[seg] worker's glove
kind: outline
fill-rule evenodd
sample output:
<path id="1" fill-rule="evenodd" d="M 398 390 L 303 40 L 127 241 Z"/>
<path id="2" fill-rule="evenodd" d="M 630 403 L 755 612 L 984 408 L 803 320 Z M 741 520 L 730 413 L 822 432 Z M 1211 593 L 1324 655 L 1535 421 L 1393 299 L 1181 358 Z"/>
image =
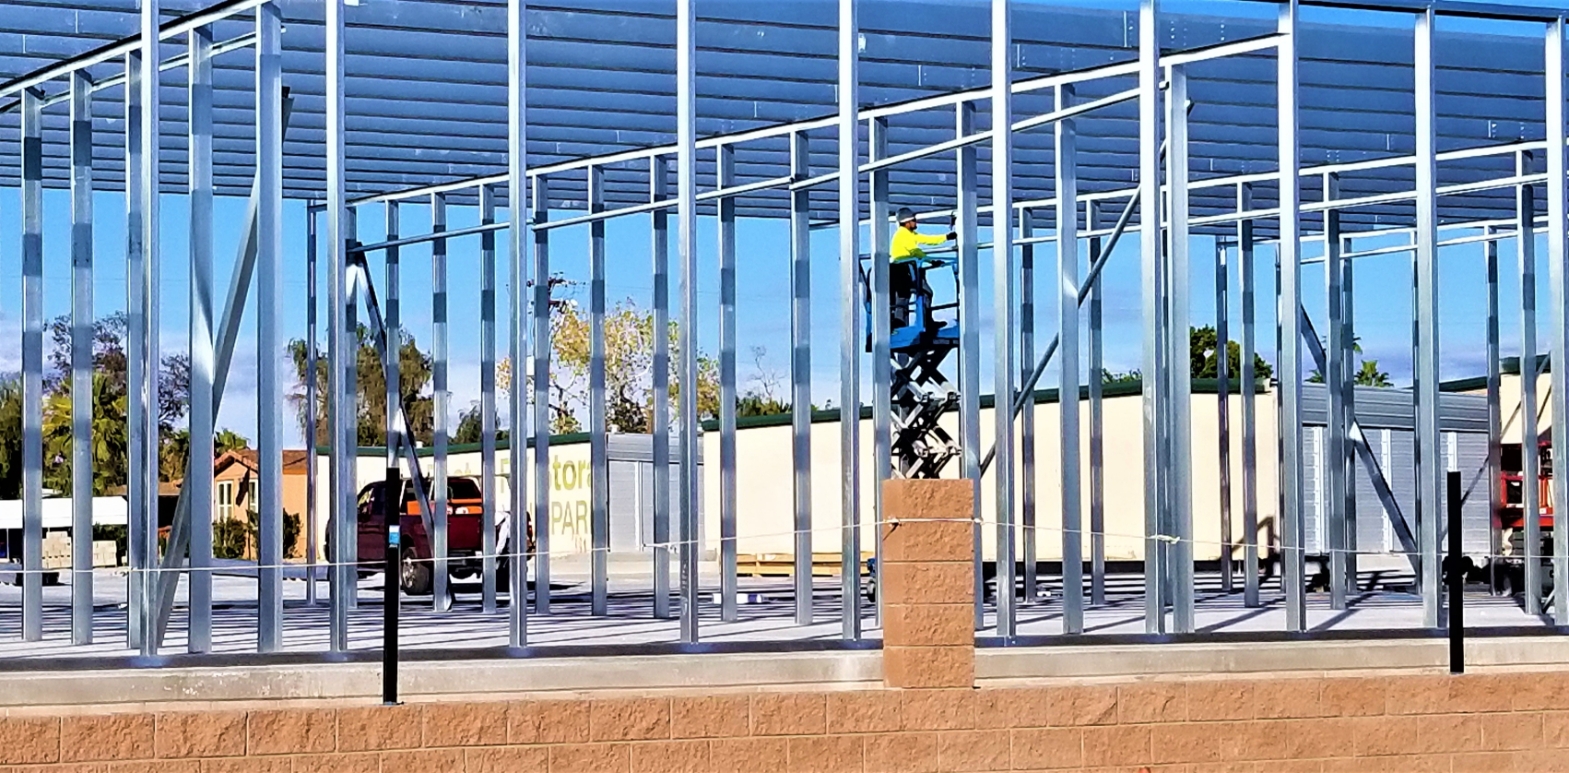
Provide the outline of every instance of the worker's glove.
<path id="1" fill-rule="evenodd" d="M 950 231 L 945 237 L 950 241 L 957 241 L 957 235 L 956 231 Z"/>

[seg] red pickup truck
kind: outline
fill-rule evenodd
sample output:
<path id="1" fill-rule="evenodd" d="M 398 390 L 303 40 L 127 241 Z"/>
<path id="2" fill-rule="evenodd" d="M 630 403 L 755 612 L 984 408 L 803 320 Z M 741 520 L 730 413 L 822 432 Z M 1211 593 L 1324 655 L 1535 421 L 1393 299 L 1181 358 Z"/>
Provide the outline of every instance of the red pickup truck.
<path id="1" fill-rule="evenodd" d="M 452 578 L 466 579 L 482 575 L 483 530 L 483 496 L 479 478 L 471 476 L 448 477 L 447 518 L 448 567 Z M 408 595 L 425 595 L 431 593 L 433 582 L 433 550 L 420 513 L 418 499 L 411 481 L 403 480 L 399 497 L 401 501 L 400 536 L 401 549 L 400 588 Z M 360 575 L 371 574 L 384 569 L 384 543 L 385 481 L 377 481 L 362 488 L 357 499 L 358 559 Z M 505 513 L 496 518 L 497 586 L 504 589 L 507 581 L 510 530 Z M 333 526 L 329 519 L 326 544 L 329 561 L 335 561 L 332 540 Z M 535 544 L 532 524 L 528 524 L 526 552 L 532 553 Z M 425 478 L 424 487 L 434 506 L 432 482 Z"/>

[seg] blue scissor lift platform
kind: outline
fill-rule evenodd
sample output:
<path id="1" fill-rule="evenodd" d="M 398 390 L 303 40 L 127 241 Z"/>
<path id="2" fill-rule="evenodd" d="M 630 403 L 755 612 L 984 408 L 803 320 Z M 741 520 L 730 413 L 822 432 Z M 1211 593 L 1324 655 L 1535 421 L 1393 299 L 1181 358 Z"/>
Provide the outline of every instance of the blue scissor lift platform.
<path id="1" fill-rule="evenodd" d="M 959 329 L 957 321 L 936 319 L 935 312 L 955 305 L 936 305 L 926 279 L 929 272 L 944 268 L 952 270 L 957 287 L 957 271 L 955 262 L 929 259 L 894 264 L 892 271 L 913 271 L 913 290 L 904 298 L 890 297 L 892 320 L 890 335 L 891 378 L 890 401 L 892 420 L 890 449 L 894 476 L 902 478 L 938 478 L 949 461 L 961 452 L 953 436 L 940 424 L 941 416 L 958 401 L 958 392 L 942 371 L 945 361 L 959 346 Z M 868 290 L 864 297 L 865 324 L 868 331 L 872 329 L 873 316 L 870 283 L 864 283 Z M 867 338 L 867 351 L 871 351 L 871 339 Z"/>

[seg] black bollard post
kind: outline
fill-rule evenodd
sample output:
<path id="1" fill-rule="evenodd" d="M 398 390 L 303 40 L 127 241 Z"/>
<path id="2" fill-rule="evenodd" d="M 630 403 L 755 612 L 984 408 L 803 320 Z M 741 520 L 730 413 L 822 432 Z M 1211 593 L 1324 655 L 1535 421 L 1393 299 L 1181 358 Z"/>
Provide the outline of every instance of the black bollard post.
<path id="1" fill-rule="evenodd" d="M 384 705 L 394 705 L 398 704 L 398 622 L 400 583 L 400 566 L 401 475 L 395 461 L 388 461 L 384 494 L 385 550 L 383 677 L 382 693 Z"/>
<path id="2" fill-rule="evenodd" d="M 1452 471 L 1447 474 L 1447 508 L 1449 591 L 1449 603 L 1448 628 L 1450 651 L 1450 673 L 1455 674 L 1464 674 L 1464 642 L 1463 597 L 1465 574 L 1462 540 L 1462 491 L 1461 472 Z"/>

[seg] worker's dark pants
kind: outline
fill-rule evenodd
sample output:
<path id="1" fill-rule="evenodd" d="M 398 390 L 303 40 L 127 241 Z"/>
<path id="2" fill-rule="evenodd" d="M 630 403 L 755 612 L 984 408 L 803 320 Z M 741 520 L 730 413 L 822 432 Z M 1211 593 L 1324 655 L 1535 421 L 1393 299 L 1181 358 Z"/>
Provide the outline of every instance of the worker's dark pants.
<path id="1" fill-rule="evenodd" d="M 906 327 L 916 321 L 912 319 L 913 309 L 913 298 L 918 292 L 929 296 L 915 261 L 891 263 L 889 277 L 890 301 L 892 328 Z"/>

